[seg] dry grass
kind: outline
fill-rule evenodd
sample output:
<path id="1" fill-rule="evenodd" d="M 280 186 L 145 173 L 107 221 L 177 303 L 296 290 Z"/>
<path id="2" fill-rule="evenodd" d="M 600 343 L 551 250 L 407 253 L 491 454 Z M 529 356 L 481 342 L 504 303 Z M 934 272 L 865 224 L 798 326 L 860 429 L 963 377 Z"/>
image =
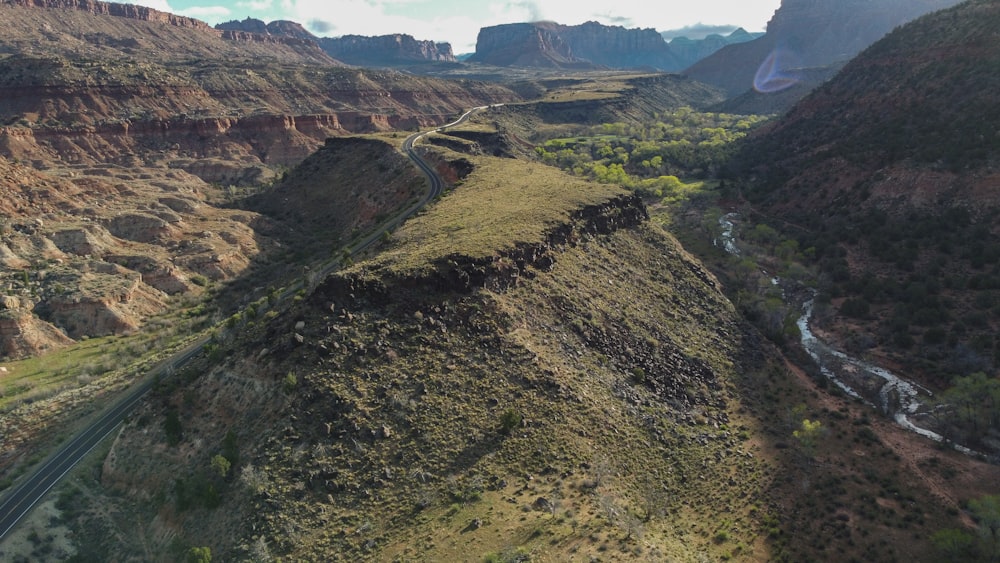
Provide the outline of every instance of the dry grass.
<path id="1" fill-rule="evenodd" d="M 364 266 L 375 269 L 385 269 L 403 274 L 425 271 L 448 256 L 459 255 L 475 258 L 490 256 L 521 243 L 541 242 L 548 231 L 567 220 L 571 213 L 582 206 L 601 203 L 625 192 L 616 186 L 596 184 L 564 173 L 551 167 L 525 161 L 484 157 L 471 157 L 476 169 L 460 186 L 444 195 L 441 200 L 393 234 L 392 247 Z"/>

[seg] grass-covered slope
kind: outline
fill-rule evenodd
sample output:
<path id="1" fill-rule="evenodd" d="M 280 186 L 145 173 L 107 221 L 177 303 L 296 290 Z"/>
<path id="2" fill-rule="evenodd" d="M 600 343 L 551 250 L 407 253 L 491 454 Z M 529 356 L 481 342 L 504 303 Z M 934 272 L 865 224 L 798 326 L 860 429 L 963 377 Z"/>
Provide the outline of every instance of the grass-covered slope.
<path id="1" fill-rule="evenodd" d="M 202 362 L 175 376 L 126 424 L 105 456 L 86 465 L 59 497 L 63 520 L 73 529 L 81 559 L 180 559 L 205 546 L 220 560 L 394 561 L 759 560 L 929 560 L 928 537 L 946 525 L 957 525 L 947 513 L 966 499 L 927 490 L 944 478 L 963 482 L 970 496 L 993 475 L 978 469 L 966 472 L 947 451 L 908 457 L 878 437 L 885 428 L 865 411 L 819 394 L 807 378 L 793 379 L 769 346 L 737 314 L 714 278 L 671 237 L 649 221 L 641 201 L 622 192 L 520 161 L 464 156 L 474 166 L 463 183 L 391 236 L 384 251 L 328 278 L 285 309 L 261 298 L 225 324 Z M 34 551 L 53 548 L 41 537 Z M 443 151 L 440 167 L 457 157 Z"/>
<path id="2" fill-rule="evenodd" d="M 152 409 L 125 428 L 105 462 L 101 481 L 132 498 L 153 498 L 139 519 L 146 540 L 178 534 L 174 547 L 209 545 L 220 558 L 246 557 L 255 550 L 307 560 L 367 559 L 472 560 L 518 548 L 542 559 L 559 560 L 591 554 L 609 558 L 718 556 L 735 550 L 767 557 L 759 510 L 765 478 L 748 419 L 738 415 L 737 375 L 758 368 L 759 353 L 746 354 L 743 329 L 712 277 L 664 233 L 647 222 L 641 204 L 612 188 L 587 183 L 546 167 L 482 157 L 467 181 L 395 234 L 387 252 L 328 279 L 290 311 L 273 316 L 260 308 L 238 335 L 220 335 L 221 349 L 236 347 L 225 365 L 152 402 Z M 719 528 L 740 529 L 739 541 L 712 540 Z M 224 473 L 211 463 L 215 455 L 237 458 Z M 465 227 L 439 239 L 440 226 L 465 221 Z"/>
<path id="3" fill-rule="evenodd" d="M 996 291 L 1000 286 L 1000 249 L 993 240 L 1000 230 L 996 172 L 1000 150 L 1000 118 L 993 94 L 997 88 L 1000 48 L 993 31 L 1000 22 L 1000 7 L 994 2 L 971 1 L 919 19 L 891 33 L 848 64 L 841 73 L 747 145 L 744 160 L 760 180 L 743 192 L 765 216 L 760 219 L 798 238 L 801 248 L 814 248 L 825 273 L 827 296 L 833 300 L 834 328 L 842 340 L 856 342 L 855 351 L 873 353 L 924 377 L 929 384 L 947 386 L 951 378 L 981 371 L 993 374 L 1000 362 L 995 334 L 1000 322 Z"/>

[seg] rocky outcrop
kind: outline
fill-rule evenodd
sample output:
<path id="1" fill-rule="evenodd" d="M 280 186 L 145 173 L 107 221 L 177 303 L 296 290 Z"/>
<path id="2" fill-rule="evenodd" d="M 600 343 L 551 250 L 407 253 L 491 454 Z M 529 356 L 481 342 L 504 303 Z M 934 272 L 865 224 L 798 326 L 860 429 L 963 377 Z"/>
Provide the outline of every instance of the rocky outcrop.
<path id="1" fill-rule="evenodd" d="M 609 68 L 634 68 L 649 67 L 664 71 L 680 70 L 684 66 L 681 60 L 675 55 L 659 33 L 652 28 L 640 29 L 629 29 L 619 26 L 607 26 L 592 21 L 576 26 L 561 26 L 559 32 L 571 47 L 575 56 Z"/>
<path id="2" fill-rule="evenodd" d="M 393 34 L 371 37 L 356 35 L 347 35 L 336 38 L 322 38 L 318 40 L 324 51 L 332 57 L 345 63 L 362 66 L 395 66 L 425 62 L 456 62 L 450 43 L 437 43 L 427 40 L 418 40 L 408 34 Z"/>
<path id="3" fill-rule="evenodd" d="M 784 0 L 770 21 L 764 36 L 749 42 L 728 46 L 688 68 L 685 73 L 692 78 L 725 89 L 732 97 L 754 87 L 754 78 L 773 54 L 773 72 L 790 74 L 794 82 L 796 69 L 822 67 L 845 62 L 898 26 L 924 14 L 957 4 L 961 0 L 846 0 L 835 2 L 820 0 Z"/>
<path id="4" fill-rule="evenodd" d="M 85 336 L 100 336 L 112 334 L 128 334 L 138 329 L 143 319 L 164 309 L 163 295 L 142 282 L 142 276 L 116 265 L 94 262 L 90 271 L 69 274 L 67 280 L 73 283 L 72 290 L 50 296 L 36 307 L 36 311 L 42 318 L 63 329 L 68 336 L 75 339 Z"/>
<path id="5" fill-rule="evenodd" d="M 22 7 L 51 8 L 85 11 L 95 15 L 104 15 L 165 24 L 173 26 L 208 31 L 212 31 L 212 27 L 200 20 L 176 15 L 137 5 L 106 2 L 94 0 L 4 0 L 4 4 Z"/>
<path id="6" fill-rule="evenodd" d="M 0 356 L 15 359 L 27 357 L 36 355 L 70 345 L 74 342 L 65 334 L 52 325 L 35 317 L 30 310 L 20 309 L 0 311 Z"/>
<path id="7" fill-rule="evenodd" d="M 576 26 L 566 26 L 549 22 L 498 25 L 481 29 L 477 41 L 476 52 L 468 61 L 503 66 L 581 68 L 589 65 L 616 68 L 631 68 L 648 67 L 668 71 L 684 67 L 662 37 L 654 29 L 627 29 L 620 26 L 606 26 L 593 21 Z"/>
<path id="8" fill-rule="evenodd" d="M 319 38 L 309 32 L 298 23 L 285 20 L 278 20 L 267 23 L 257 19 L 247 18 L 241 21 L 232 21 L 219 24 L 215 28 L 223 31 L 224 37 L 255 36 L 263 40 L 287 40 L 318 44 L 323 51 L 335 60 L 358 66 L 385 66 L 389 67 L 424 62 L 456 62 L 452 49 L 450 44 L 416 39 L 406 34 L 394 34 L 372 37 L 356 35 L 347 35 L 335 38 Z"/>
<path id="9" fill-rule="evenodd" d="M 442 293 L 469 293 L 484 288 L 493 291 L 503 291 L 533 277 L 535 271 L 548 271 L 556 262 L 560 251 L 569 246 L 574 246 L 588 236 L 607 235 L 619 230 L 636 227 L 648 219 L 647 211 L 639 196 L 632 194 L 617 197 L 599 205 L 586 206 L 573 213 L 567 222 L 551 230 L 541 243 L 518 243 L 514 249 L 499 252 L 490 257 L 472 258 L 465 256 L 448 256 L 438 262 L 428 277 L 413 277 L 397 278 L 385 273 L 375 279 L 359 275 L 344 276 L 338 275 L 331 276 L 316 289 L 313 298 L 319 302 L 341 302 L 349 298 L 363 298 L 375 303 L 384 302 L 392 293 L 398 299 L 400 290 L 406 294 L 426 296 Z"/>
<path id="10" fill-rule="evenodd" d="M 304 28 L 301 24 L 286 20 L 277 20 L 267 23 L 261 20 L 249 17 L 241 21 L 235 20 L 218 24 L 214 28 L 223 32 L 238 33 L 242 32 L 277 38 L 289 38 L 307 41 L 315 42 L 319 39 Z"/>

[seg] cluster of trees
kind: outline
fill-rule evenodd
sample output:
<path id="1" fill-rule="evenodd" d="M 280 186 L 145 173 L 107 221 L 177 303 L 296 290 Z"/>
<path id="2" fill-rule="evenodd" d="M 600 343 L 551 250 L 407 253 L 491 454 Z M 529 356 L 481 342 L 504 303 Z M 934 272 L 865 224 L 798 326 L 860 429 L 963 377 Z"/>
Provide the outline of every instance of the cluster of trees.
<path id="1" fill-rule="evenodd" d="M 978 372 L 965 377 L 957 377 L 950 388 L 938 397 L 939 408 L 944 411 L 940 418 L 947 426 L 945 433 L 948 437 L 965 444 L 977 444 L 986 436 L 1000 436 L 1000 379 L 989 376 L 982 372 Z"/>
<path id="2" fill-rule="evenodd" d="M 963 529 L 945 529 L 934 534 L 932 541 L 945 559 L 949 561 L 976 561 L 991 562 L 1000 561 L 1000 496 L 988 495 L 968 502 L 968 511 L 978 526 L 974 533 Z"/>
<path id="3" fill-rule="evenodd" d="M 535 148 L 542 161 L 581 176 L 587 176 L 603 183 L 616 183 L 630 188 L 646 190 L 651 195 L 661 197 L 682 184 L 676 177 L 705 178 L 718 172 L 730 158 L 732 142 L 745 136 L 750 129 L 763 121 L 763 117 L 700 112 L 684 107 L 657 116 L 652 123 L 609 123 L 579 129 L 575 136 L 549 140 Z"/>
<path id="4" fill-rule="evenodd" d="M 955 207 L 890 214 L 881 209 L 845 210 L 815 231 L 802 233 L 802 242 L 815 248 L 823 283 L 822 290 L 831 299 L 843 298 L 838 313 L 866 324 L 873 344 L 894 348 L 909 357 L 939 384 L 944 385 L 954 376 L 994 370 L 1000 365 L 1000 340 L 996 336 L 996 327 L 1000 325 L 1000 248 L 989 228 L 999 210 L 989 209 L 971 210 Z M 870 259 L 848 265 L 847 255 L 850 249 Z"/>

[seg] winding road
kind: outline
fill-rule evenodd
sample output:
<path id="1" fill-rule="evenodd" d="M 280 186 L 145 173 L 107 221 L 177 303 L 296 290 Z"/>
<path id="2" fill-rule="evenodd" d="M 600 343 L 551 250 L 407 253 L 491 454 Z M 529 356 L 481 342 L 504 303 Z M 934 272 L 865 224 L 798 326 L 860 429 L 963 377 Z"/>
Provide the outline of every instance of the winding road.
<path id="1" fill-rule="evenodd" d="M 152 369 L 134 386 L 95 420 L 75 435 L 37 466 L 14 487 L 8 490 L 0 502 L 0 542 L 71 469 L 116 429 L 155 384 L 184 366 L 200 353 L 210 337 L 206 336 L 199 339 Z M 409 158 L 429 180 L 430 188 L 423 198 L 377 227 L 369 234 L 346 248 L 347 254 L 353 257 L 370 248 L 386 233 L 394 229 L 440 195 L 444 188 L 444 182 L 432 167 L 417 154 L 414 145 L 422 136 L 461 124 L 474 113 L 494 106 L 478 106 L 467 111 L 455 121 L 430 131 L 415 133 L 405 140 L 402 147 Z M 321 271 L 324 276 L 341 266 L 341 258 L 327 264 Z M 285 300 L 301 287 L 302 281 L 298 282 L 281 294 Z"/>

